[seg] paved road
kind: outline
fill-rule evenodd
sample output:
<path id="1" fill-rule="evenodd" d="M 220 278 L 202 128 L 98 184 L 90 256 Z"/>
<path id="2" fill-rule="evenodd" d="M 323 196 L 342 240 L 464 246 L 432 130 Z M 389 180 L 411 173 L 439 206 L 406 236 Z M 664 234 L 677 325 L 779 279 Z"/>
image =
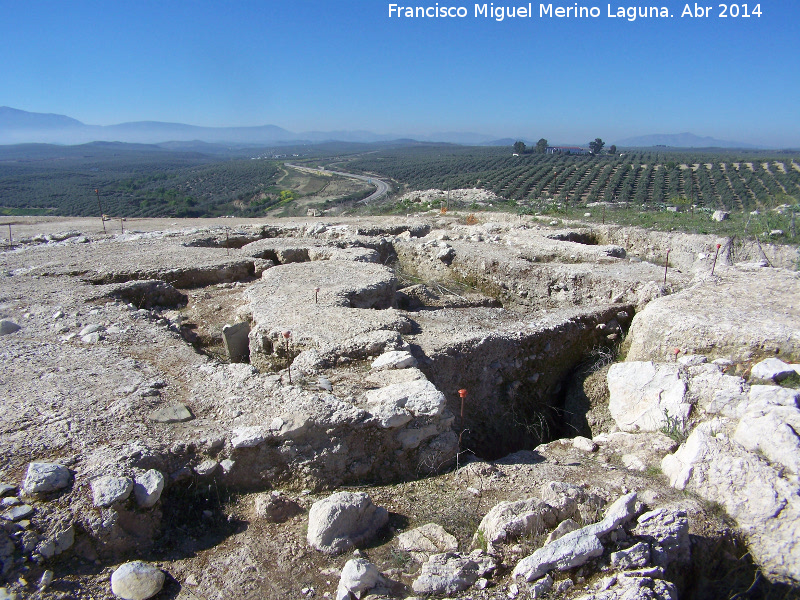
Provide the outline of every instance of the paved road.
<path id="1" fill-rule="evenodd" d="M 388 193 L 390 187 L 388 183 L 375 177 L 363 176 L 350 173 L 336 171 L 317 169 L 295 165 L 290 163 L 285 163 L 285 166 L 299 170 L 313 173 L 332 174 L 364 181 L 376 186 L 376 191 L 366 198 L 359 202 L 367 204 L 379 199 Z"/>

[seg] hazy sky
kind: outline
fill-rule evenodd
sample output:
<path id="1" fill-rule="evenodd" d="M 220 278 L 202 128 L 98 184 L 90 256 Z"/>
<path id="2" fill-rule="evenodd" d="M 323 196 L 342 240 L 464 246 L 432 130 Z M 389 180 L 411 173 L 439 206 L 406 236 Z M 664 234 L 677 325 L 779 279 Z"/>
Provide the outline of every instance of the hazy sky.
<path id="1" fill-rule="evenodd" d="M 213 126 L 274 124 L 293 131 L 355 129 L 404 134 L 463 131 L 564 142 L 585 142 L 598 136 L 611 141 L 636 135 L 690 131 L 703 136 L 782 147 L 800 145 L 800 1 L 770 0 L 760 3 L 762 17 L 719 18 L 720 5 L 710 2 L 712 17 L 680 17 L 686 2 L 651 0 L 667 7 L 673 18 L 608 18 L 609 5 L 616 14 L 617 3 L 578 4 L 599 9 L 599 18 L 539 18 L 539 3 L 533 3 L 534 18 L 475 18 L 475 3 L 439 1 L 440 6 L 465 7 L 467 18 L 389 18 L 389 2 L 370 0 L 150 1 L 0 0 L 0 104 L 29 111 L 65 114 L 87 123 L 104 125 L 145 119 Z M 437 6 L 419 1 L 414 6 Z"/>

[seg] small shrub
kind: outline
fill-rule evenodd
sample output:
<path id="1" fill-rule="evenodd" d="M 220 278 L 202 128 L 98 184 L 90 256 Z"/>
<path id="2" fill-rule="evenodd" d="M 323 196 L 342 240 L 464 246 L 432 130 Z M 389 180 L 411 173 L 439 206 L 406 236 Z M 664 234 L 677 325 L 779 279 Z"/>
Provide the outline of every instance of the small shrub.
<path id="1" fill-rule="evenodd" d="M 389 556 L 389 561 L 393 568 L 397 568 L 404 569 L 412 562 L 412 555 L 408 552 L 396 549 L 392 549 Z"/>
<path id="2" fill-rule="evenodd" d="M 476 533 L 475 540 L 475 547 L 480 549 L 486 551 L 488 546 L 484 531 L 482 529 L 478 529 Z"/>
<path id="3" fill-rule="evenodd" d="M 684 442 L 688 436 L 688 424 L 686 419 L 670 415 L 666 409 L 664 409 L 665 423 L 660 430 L 663 433 L 680 444 Z"/>
<path id="4" fill-rule="evenodd" d="M 652 466 L 648 466 L 644 473 L 647 477 L 656 477 L 662 475 L 662 471 L 660 467 L 655 465 L 650 465 Z"/>

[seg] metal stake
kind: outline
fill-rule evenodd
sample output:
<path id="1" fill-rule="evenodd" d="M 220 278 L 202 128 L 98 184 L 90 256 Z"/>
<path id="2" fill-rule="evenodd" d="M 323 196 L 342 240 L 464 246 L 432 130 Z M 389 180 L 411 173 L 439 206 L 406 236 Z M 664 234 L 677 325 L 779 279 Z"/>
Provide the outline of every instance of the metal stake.
<path id="1" fill-rule="evenodd" d="M 664 281 L 664 285 L 666 285 L 667 281 L 668 262 L 669 260 L 670 249 L 667 249 L 666 253 L 665 270 Z"/>
<path id="2" fill-rule="evenodd" d="M 11 228 L 11 224 L 9 222 L 8 226 L 9 232 L 9 246 L 12 250 L 13 248 L 13 241 Z"/>

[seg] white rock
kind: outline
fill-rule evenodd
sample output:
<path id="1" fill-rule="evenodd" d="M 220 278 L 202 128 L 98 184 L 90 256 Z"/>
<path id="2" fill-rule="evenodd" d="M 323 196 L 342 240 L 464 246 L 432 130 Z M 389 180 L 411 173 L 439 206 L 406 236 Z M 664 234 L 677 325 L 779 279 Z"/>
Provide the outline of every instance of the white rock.
<path id="1" fill-rule="evenodd" d="M 473 538 L 473 544 L 477 544 L 482 537 L 488 544 L 507 542 L 525 535 L 542 533 L 547 528 L 555 526 L 557 518 L 556 511 L 549 505 L 538 499 L 533 498 L 514 502 L 503 501 L 494 506 L 483 518 Z"/>
<path id="2" fill-rule="evenodd" d="M 598 538 L 595 534 L 580 529 L 568 534 L 553 542 L 537 550 L 531 555 L 523 559 L 517 564 L 512 573 L 513 578 L 521 577 L 530 582 L 535 581 L 555 569 L 564 570 L 582 565 L 603 553 L 603 547 Z"/>
<path id="3" fill-rule="evenodd" d="M 763 360 L 752 367 L 751 372 L 751 378 L 756 379 L 780 381 L 790 376 L 796 374 L 792 366 L 774 357 Z"/>
<path id="4" fill-rule="evenodd" d="M 21 600 L 20 596 L 17 594 L 8 590 L 6 587 L 0 587 L 0 600 Z"/>
<path id="5" fill-rule="evenodd" d="M 691 354 L 687 354 L 679 357 L 677 362 L 683 366 L 687 367 L 694 366 L 707 363 L 709 358 L 703 355 Z"/>
<path id="6" fill-rule="evenodd" d="M 749 450 L 756 452 L 760 451 L 772 462 L 782 465 L 794 474 L 800 474 L 800 438 L 798 434 L 800 430 L 800 412 L 797 408 L 786 406 L 769 406 L 765 410 L 753 409 L 745 413 L 734 434 L 733 439 Z"/>
<path id="7" fill-rule="evenodd" d="M 403 369 L 417 366 L 417 361 L 411 353 L 406 351 L 391 351 L 383 354 L 373 361 L 371 367 L 373 370 L 392 369 Z"/>
<path id="8" fill-rule="evenodd" d="M 494 562 L 488 557 L 482 557 L 476 554 L 467 556 L 454 552 L 432 555 L 427 562 L 423 563 L 420 574 L 411 585 L 414 592 L 422 594 L 453 594 L 467 589 L 475 583 L 479 578 L 494 568 Z"/>
<path id="9" fill-rule="evenodd" d="M 248 426 L 244 427 L 235 428 L 232 433 L 231 443 L 234 449 L 243 448 L 256 447 L 262 443 L 270 437 L 271 433 L 269 429 L 261 426 Z"/>
<path id="10" fill-rule="evenodd" d="M 108 507 L 115 503 L 125 501 L 130 495 L 134 487 L 134 483 L 129 477 L 116 477 L 108 475 L 96 478 L 91 483 L 94 507 Z"/>
<path id="11" fill-rule="evenodd" d="M 404 450 L 416 448 L 424 441 L 434 436 L 438 433 L 438 429 L 436 425 L 430 425 L 417 429 L 402 429 L 397 435 L 397 439 L 401 444 Z"/>
<path id="12" fill-rule="evenodd" d="M 134 480 L 133 492 L 139 508 L 148 508 L 154 506 L 159 500 L 164 487 L 165 480 L 163 475 L 159 470 L 152 469 L 143 473 L 135 475 Z"/>
<path id="13" fill-rule="evenodd" d="M 597 444 L 591 440 L 585 437 L 581 436 L 577 436 L 574 438 L 572 438 L 572 443 L 575 448 L 581 450 L 585 452 L 595 452 L 598 448 Z"/>
<path id="14" fill-rule="evenodd" d="M 607 376 L 609 391 L 609 411 L 621 430 L 631 432 L 640 431 L 659 431 L 666 423 L 665 410 L 668 415 L 681 421 L 687 419 L 691 410 L 691 405 L 686 398 L 687 386 L 678 364 L 658 364 L 648 361 L 618 363 L 611 366 Z"/>
<path id="15" fill-rule="evenodd" d="M 650 562 L 650 545 L 644 542 L 640 542 L 629 548 L 611 553 L 610 558 L 612 565 L 625 569 L 638 568 L 646 567 Z"/>
<path id="16" fill-rule="evenodd" d="M 712 216 L 712 220 L 719 222 L 726 220 L 730 217 L 730 213 L 720 210 L 716 210 L 713 214 Z"/>
<path id="17" fill-rule="evenodd" d="M 651 560 L 656 566 L 667 568 L 673 563 L 688 565 L 691 557 L 691 540 L 689 534 L 689 524 L 686 512 L 680 508 L 663 507 L 640 515 L 637 521 L 637 525 L 632 531 L 638 538 L 643 538 L 649 542 L 651 550 Z"/>
<path id="18" fill-rule="evenodd" d="M 779 406 L 796 407 L 800 408 L 800 390 L 779 387 L 772 385 L 754 385 L 750 387 L 748 399 L 751 407 L 770 405 Z"/>
<path id="19" fill-rule="evenodd" d="M 115 570 L 111 577 L 111 585 L 114 595 L 125 600 L 145 600 L 154 596 L 161 591 L 165 580 L 165 575 L 161 570 L 141 561 L 132 561 L 122 565 Z"/>
<path id="20" fill-rule="evenodd" d="M 307 540 L 312 547 L 327 554 L 339 554 L 372 538 L 388 521 L 388 512 L 384 508 L 374 505 L 368 494 L 364 493 L 339 492 L 314 503 L 309 512 Z"/>
<path id="21" fill-rule="evenodd" d="M 194 467 L 194 471 L 198 475 L 202 477 L 210 475 L 216 470 L 220 463 L 212 459 L 203 460 L 199 465 Z"/>
<path id="22" fill-rule="evenodd" d="M 532 583 L 531 584 L 529 589 L 530 597 L 535 599 L 544 597 L 552 589 L 554 582 L 553 578 L 549 575 L 546 576 Z"/>
<path id="23" fill-rule="evenodd" d="M 624 454 L 621 458 L 623 465 L 628 469 L 641 472 L 646 471 L 647 467 L 646 463 L 642 459 L 639 455 L 635 454 Z"/>
<path id="24" fill-rule="evenodd" d="M 446 531 L 441 525 L 430 523 L 399 535 L 397 539 L 398 549 L 410 552 L 415 559 L 421 562 L 427 561 L 430 555 L 456 551 L 458 547 L 457 539 Z"/>
<path id="25" fill-rule="evenodd" d="M 409 422 L 415 416 L 439 416 L 444 410 L 446 401 L 444 395 L 430 382 L 424 379 L 390 385 L 374 390 L 368 391 L 366 397 L 369 411 L 383 428 L 399 427 Z"/>
<path id="26" fill-rule="evenodd" d="M 103 326 L 98 324 L 94 324 L 85 327 L 77 334 L 82 338 L 91 334 L 100 332 L 104 330 Z"/>
<path id="27" fill-rule="evenodd" d="M 749 549 L 764 572 L 776 580 L 797 580 L 800 573 L 800 539 L 796 533 L 800 527 L 800 506 L 798 485 L 785 479 L 763 459 L 722 435 L 713 435 L 712 425 L 700 424 L 675 454 L 664 457 L 661 468 L 673 487 L 684 489 L 689 486 L 704 499 L 721 504 L 729 515 L 735 519 L 746 535 Z"/>
<path id="28" fill-rule="evenodd" d="M 356 558 L 348 561 L 343 568 L 337 590 L 336 600 L 350 600 L 352 594 L 357 598 L 361 598 L 365 592 L 375 587 L 383 581 L 383 577 L 376 566 L 363 558 Z"/>
<path id="29" fill-rule="evenodd" d="M 30 494 L 51 492 L 65 487 L 69 484 L 71 477 L 69 470 L 64 466 L 54 463 L 40 463 L 37 462 L 29 464 L 26 476 L 23 484 L 23 488 L 26 493 Z"/>
<path id="30" fill-rule="evenodd" d="M 580 526 L 573 519 L 566 519 L 559 524 L 548 536 L 545 541 L 545 545 L 551 543 L 567 534 L 580 529 Z"/>
<path id="31" fill-rule="evenodd" d="M 229 474 L 232 470 L 235 464 L 235 461 L 229 459 L 225 459 L 220 462 L 220 467 L 222 468 L 225 475 Z"/>
<path id="32" fill-rule="evenodd" d="M 523 577 L 526 581 L 531 582 L 542 577 L 553 569 L 564 570 L 582 565 L 603 553 L 603 547 L 599 539 L 631 519 L 635 513 L 635 507 L 637 496 L 635 492 L 621 497 L 607 509 L 605 517 L 599 522 L 574 531 L 540 548 L 517 564 L 512 574 L 513 578 Z"/>
<path id="33" fill-rule="evenodd" d="M 604 502 L 598 497 L 594 495 L 587 495 L 581 487 L 566 482 L 550 481 L 541 486 L 539 493 L 541 499 L 553 509 L 557 523 L 577 515 L 584 508 L 588 509 L 593 512 L 595 508 L 599 508 Z M 555 526 L 555 522 L 551 525 L 547 527 Z"/>
<path id="34" fill-rule="evenodd" d="M 54 578 L 54 574 L 52 570 L 45 570 L 42 575 L 39 582 L 39 590 L 43 590 L 47 588 L 52 582 Z"/>

